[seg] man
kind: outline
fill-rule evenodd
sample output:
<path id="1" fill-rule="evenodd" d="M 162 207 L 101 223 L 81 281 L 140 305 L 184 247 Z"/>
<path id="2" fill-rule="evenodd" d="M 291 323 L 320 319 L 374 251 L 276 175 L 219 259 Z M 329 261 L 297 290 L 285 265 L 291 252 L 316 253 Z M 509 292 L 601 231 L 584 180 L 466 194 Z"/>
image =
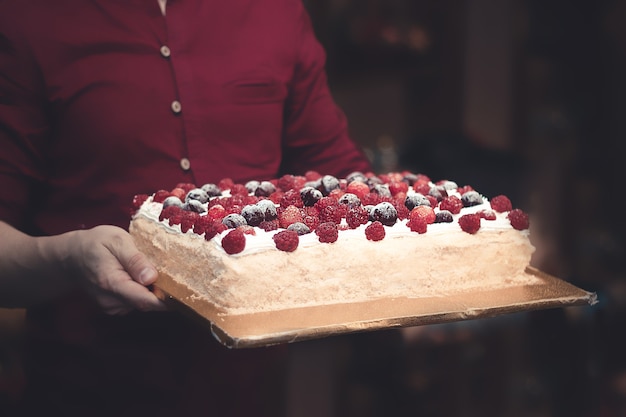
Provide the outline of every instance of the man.
<path id="1" fill-rule="evenodd" d="M 28 388 L 25 396 L 30 412 L 58 415 L 280 415 L 284 347 L 231 352 L 215 343 L 206 329 L 168 310 L 147 288 L 157 278 L 153 265 L 135 248 L 126 230 L 133 195 L 191 182 L 199 185 L 229 177 L 238 182 L 312 170 L 340 176 L 370 166 L 348 136 L 345 118 L 333 102 L 326 83 L 323 51 L 314 36 L 305 10 L 299 0 L 243 1 L 172 0 L 166 4 L 152 0 L 24 0 L 0 1 L 0 190 L 0 306 L 29 307 L 26 363 Z"/>

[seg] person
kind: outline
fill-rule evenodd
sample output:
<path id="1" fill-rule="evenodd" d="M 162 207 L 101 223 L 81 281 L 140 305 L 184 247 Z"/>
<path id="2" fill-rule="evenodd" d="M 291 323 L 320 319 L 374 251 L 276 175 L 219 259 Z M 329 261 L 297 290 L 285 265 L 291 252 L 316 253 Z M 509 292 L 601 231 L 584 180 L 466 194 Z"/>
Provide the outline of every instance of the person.
<path id="1" fill-rule="evenodd" d="M 313 32 L 309 15 L 300 0 L 234 1 L 185 0 L 69 0 L 0 0 L 0 303 L 0 307 L 28 307 L 24 362 L 27 384 L 24 395 L 25 415 L 103 416 L 158 415 L 281 415 L 284 389 L 285 346 L 228 351 L 213 339 L 207 327 L 167 308 L 150 290 L 158 274 L 147 258 L 136 249 L 127 231 L 133 195 L 173 188 L 178 183 L 206 184 L 228 177 L 237 182 L 315 171 L 339 176 L 370 169 L 368 161 L 349 136 L 345 116 L 331 98 L 324 69 L 325 55 Z"/>

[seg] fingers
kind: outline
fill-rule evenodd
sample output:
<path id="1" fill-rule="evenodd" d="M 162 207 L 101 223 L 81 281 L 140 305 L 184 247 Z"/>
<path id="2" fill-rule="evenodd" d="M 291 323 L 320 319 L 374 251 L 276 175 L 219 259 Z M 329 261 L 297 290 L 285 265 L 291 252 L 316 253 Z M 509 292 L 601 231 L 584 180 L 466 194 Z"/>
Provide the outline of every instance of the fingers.
<path id="1" fill-rule="evenodd" d="M 157 271 L 144 254 L 138 251 L 128 233 L 120 228 L 109 226 L 99 226 L 87 232 L 86 238 L 92 244 L 85 245 L 88 249 L 89 254 L 83 253 L 83 260 L 89 259 L 83 272 L 91 284 L 87 288 L 107 314 L 125 314 L 134 309 L 142 311 L 162 311 L 167 309 L 165 304 L 154 295 L 146 286 L 153 284 L 158 276 Z"/>

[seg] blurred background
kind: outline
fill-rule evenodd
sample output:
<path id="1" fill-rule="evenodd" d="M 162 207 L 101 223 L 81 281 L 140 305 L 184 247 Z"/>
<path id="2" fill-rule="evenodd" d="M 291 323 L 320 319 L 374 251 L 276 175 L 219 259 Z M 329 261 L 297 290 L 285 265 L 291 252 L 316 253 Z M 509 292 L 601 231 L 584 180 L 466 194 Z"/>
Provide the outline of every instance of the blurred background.
<path id="1" fill-rule="evenodd" d="M 329 83 L 334 96 L 348 117 L 353 138 L 364 147 L 379 172 L 407 169 L 429 175 L 434 180 L 446 178 L 471 185 L 485 195 L 507 194 L 516 206 L 533 213 L 533 237 L 538 244 L 535 266 L 599 295 L 599 305 L 548 310 L 469 322 L 363 334 L 293 344 L 292 396 L 288 406 L 290 416 L 464 416 L 603 417 L 626 416 L 626 252 L 623 190 L 626 173 L 626 1 L 615 0 L 307 0 L 318 38 L 327 50 Z M 21 311 L 0 311 L 0 410 L 10 408 L 23 383 L 19 362 Z"/>

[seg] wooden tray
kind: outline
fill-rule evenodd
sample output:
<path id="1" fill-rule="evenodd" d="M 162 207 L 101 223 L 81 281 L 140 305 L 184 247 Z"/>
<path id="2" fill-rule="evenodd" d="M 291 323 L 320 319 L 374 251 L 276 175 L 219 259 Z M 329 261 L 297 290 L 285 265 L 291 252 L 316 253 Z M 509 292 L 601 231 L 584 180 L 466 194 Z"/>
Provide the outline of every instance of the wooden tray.
<path id="1" fill-rule="evenodd" d="M 517 312 L 581 305 L 594 305 L 598 296 L 529 266 L 526 273 L 540 277 L 542 284 L 516 287 L 500 290 L 466 292 L 438 297 L 382 299 L 366 302 L 333 305 L 321 307 L 310 307 L 244 315 L 228 315 L 196 297 L 187 287 L 162 274 L 153 288 L 159 298 L 203 320 L 209 327 L 216 339 L 229 348 L 246 348 L 293 342 L 347 333 L 413 326 L 490 317 Z"/>

